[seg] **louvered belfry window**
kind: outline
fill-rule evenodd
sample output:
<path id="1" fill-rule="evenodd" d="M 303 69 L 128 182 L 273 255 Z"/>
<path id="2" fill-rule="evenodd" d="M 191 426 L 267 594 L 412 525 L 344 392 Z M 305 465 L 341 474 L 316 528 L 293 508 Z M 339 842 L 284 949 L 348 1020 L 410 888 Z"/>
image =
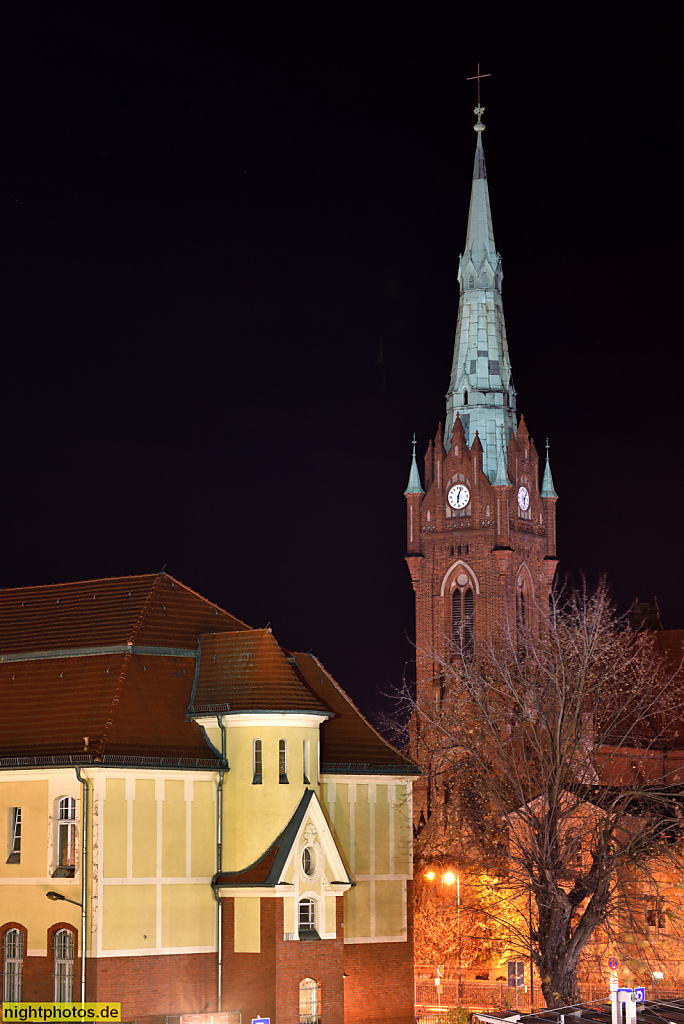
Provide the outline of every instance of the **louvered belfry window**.
<path id="1" fill-rule="evenodd" d="M 471 653 L 474 648 L 474 596 L 471 588 L 467 588 L 463 593 L 459 588 L 452 593 L 452 638 L 454 653 Z"/>

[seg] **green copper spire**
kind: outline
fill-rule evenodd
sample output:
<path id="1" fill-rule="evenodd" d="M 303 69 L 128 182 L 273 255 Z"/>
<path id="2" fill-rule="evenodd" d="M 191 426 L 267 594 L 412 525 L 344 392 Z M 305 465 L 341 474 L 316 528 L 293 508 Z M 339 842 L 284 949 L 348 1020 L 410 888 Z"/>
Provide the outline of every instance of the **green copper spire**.
<path id="1" fill-rule="evenodd" d="M 547 438 L 546 443 L 546 461 L 542 485 L 541 494 L 542 497 L 552 497 L 557 498 L 558 496 L 554 488 L 549 458 L 549 443 Z"/>
<path id="2" fill-rule="evenodd" d="M 412 459 L 408 483 L 405 494 L 419 493 L 422 494 L 424 493 L 421 483 L 416 457 L 416 438 L 414 433 L 412 444 Z"/>
<path id="3" fill-rule="evenodd" d="M 460 299 L 451 377 L 447 400 L 445 442 L 449 444 L 456 414 L 459 413 L 470 445 L 477 429 L 483 448 L 483 469 L 491 481 L 496 476 L 500 430 L 504 428 L 506 439 L 516 430 L 516 395 L 509 358 L 501 293 L 502 273 L 501 257 L 496 251 L 491 214 L 486 167 L 482 142 L 484 107 L 475 107 L 477 139 L 465 251 L 459 262 Z"/>

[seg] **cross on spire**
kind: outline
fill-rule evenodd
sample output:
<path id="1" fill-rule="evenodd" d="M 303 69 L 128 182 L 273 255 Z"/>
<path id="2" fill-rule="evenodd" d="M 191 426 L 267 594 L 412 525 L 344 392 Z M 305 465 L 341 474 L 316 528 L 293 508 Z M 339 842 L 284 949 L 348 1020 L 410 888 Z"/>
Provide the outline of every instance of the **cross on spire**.
<path id="1" fill-rule="evenodd" d="M 480 94 L 480 80 L 485 77 L 491 77 L 491 73 L 483 74 L 480 73 L 480 65 L 478 61 L 477 68 L 477 73 L 475 76 L 471 76 L 466 79 L 468 81 L 473 80 L 477 80 L 477 88 L 478 92 L 477 99 L 477 107 L 481 109 Z"/>

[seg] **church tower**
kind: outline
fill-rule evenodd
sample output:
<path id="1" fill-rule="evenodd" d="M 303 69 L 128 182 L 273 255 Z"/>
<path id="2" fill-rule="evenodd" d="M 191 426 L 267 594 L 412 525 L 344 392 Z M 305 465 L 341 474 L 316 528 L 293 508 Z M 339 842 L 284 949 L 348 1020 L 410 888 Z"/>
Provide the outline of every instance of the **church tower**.
<path id="1" fill-rule="evenodd" d="M 440 686 L 441 665 L 523 625 L 532 626 L 538 608 L 548 601 L 556 567 L 556 499 L 547 451 L 541 487 L 539 456 L 522 416 L 518 422 L 502 300 L 502 261 L 495 247 L 483 145 L 482 106 L 475 107 L 477 139 L 465 250 L 459 261 L 460 298 L 451 376 L 446 401 L 446 427 L 443 435 L 441 424 L 425 455 L 423 489 L 414 446 L 407 491 L 407 561 L 415 591 L 417 699 L 419 705 L 434 699 L 435 688 Z"/>

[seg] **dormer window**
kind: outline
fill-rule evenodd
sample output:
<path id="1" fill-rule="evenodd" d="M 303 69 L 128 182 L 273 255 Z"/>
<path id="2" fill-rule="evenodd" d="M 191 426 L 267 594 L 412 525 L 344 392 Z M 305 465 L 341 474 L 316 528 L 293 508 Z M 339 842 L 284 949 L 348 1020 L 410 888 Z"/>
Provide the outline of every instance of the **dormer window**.
<path id="1" fill-rule="evenodd" d="M 486 289 L 489 285 L 489 283 L 487 274 L 483 274 L 481 279 L 482 283 L 482 287 Z"/>
<path id="2" fill-rule="evenodd" d="M 474 277 L 475 276 L 471 275 L 469 277 L 469 281 L 468 285 L 469 289 L 473 289 L 474 287 Z"/>

